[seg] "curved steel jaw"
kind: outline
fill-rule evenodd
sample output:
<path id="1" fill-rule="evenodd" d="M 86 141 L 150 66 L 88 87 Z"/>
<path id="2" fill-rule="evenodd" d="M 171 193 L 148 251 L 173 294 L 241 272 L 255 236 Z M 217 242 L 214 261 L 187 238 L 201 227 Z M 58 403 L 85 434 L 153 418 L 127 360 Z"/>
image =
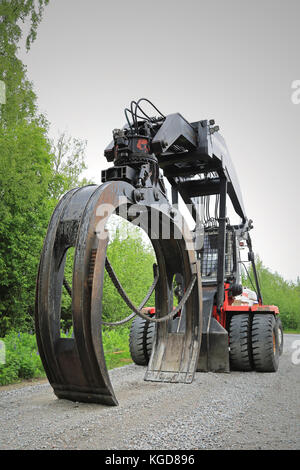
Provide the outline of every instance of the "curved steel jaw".
<path id="1" fill-rule="evenodd" d="M 70 191 L 61 200 L 55 210 L 50 222 L 41 257 L 37 281 L 36 304 L 36 330 L 38 346 L 43 364 L 49 380 L 57 397 L 78 401 L 117 405 L 117 400 L 115 396 L 106 365 L 102 341 L 102 305 L 103 283 L 107 244 L 108 240 L 105 225 L 110 215 L 116 211 L 123 217 L 130 219 L 128 208 L 134 207 L 144 214 L 154 213 L 159 223 L 155 228 L 148 216 L 140 219 L 140 226 L 148 233 L 155 251 L 160 275 L 156 290 L 156 316 L 163 316 L 171 309 L 173 300 L 172 281 L 175 273 L 181 273 L 187 285 L 192 275 L 197 272 L 198 279 L 185 306 L 185 328 L 179 332 L 170 332 L 169 323 L 158 323 L 152 354 L 144 380 L 183 382 L 191 382 L 196 369 L 201 340 L 202 314 L 201 282 L 199 268 L 192 244 L 192 237 L 185 223 L 178 224 L 170 215 L 168 202 L 163 196 L 157 201 L 157 195 L 143 204 L 138 204 L 134 196 L 135 188 L 128 183 L 111 181 L 99 186 L 92 185 Z M 60 325 L 61 295 L 67 249 L 75 246 L 72 289 L 72 309 L 74 338 L 61 338 L 60 333 Z M 165 239 L 161 236 L 167 226 L 171 227 L 169 238 Z M 177 237 L 177 232 L 182 234 Z"/>

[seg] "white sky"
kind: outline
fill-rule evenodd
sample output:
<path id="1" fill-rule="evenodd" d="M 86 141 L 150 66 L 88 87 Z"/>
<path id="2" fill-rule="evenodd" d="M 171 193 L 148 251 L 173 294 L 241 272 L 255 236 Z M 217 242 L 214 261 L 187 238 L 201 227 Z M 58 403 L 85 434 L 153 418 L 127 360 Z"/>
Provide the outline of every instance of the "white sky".
<path id="1" fill-rule="evenodd" d="M 299 26 L 300 0 L 215 0 L 211 2 L 200 0 L 153 0 L 149 2 L 135 0 L 107 2 L 96 0 L 51 0 L 39 29 L 37 39 L 28 54 L 22 49 L 19 56 L 28 65 L 28 76 L 33 82 L 41 111 L 46 114 L 51 124 L 51 135 L 66 130 L 74 137 L 87 139 L 87 176 L 100 183 L 101 170 L 109 166 L 103 156 L 103 150 L 111 140 L 113 129 L 124 124 L 124 110 L 134 98 L 147 97 L 165 114 L 179 112 L 189 121 L 214 118 L 225 139 L 238 175 L 248 218 L 254 219 L 254 229 L 251 233 L 254 248 L 266 266 L 293 281 L 300 274 L 299 235 L 300 105 L 292 102 L 292 82 L 300 78 L 299 59 L 300 30 Z"/>

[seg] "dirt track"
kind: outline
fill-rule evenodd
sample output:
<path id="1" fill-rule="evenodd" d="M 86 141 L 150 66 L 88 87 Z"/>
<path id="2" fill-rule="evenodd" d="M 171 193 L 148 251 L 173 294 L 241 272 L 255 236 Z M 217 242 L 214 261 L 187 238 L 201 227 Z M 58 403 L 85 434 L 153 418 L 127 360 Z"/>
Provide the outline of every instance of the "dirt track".
<path id="1" fill-rule="evenodd" d="M 153 450 L 218 449 L 300 449 L 300 365 L 292 364 L 293 342 L 300 339 L 300 335 L 285 335 L 285 345 L 278 372 L 273 374 L 231 372 L 231 374 L 197 373 L 192 385 L 143 382 L 145 368 L 131 365 L 111 371 L 111 378 L 119 403 L 119 407 L 109 407 L 71 402 L 57 399 L 47 381 L 24 387 L 12 387 L 0 390 L 0 449 L 149 449 Z"/>

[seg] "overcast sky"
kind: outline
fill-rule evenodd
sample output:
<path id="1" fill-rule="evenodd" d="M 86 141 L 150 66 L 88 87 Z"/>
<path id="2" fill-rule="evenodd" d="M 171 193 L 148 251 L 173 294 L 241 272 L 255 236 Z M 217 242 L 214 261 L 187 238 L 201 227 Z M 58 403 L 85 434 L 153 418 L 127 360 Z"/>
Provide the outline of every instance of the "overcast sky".
<path id="1" fill-rule="evenodd" d="M 74 137 L 87 139 L 87 175 L 100 184 L 101 170 L 109 166 L 103 156 L 103 150 L 112 139 L 112 130 L 124 124 L 124 109 L 133 98 L 148 97 L 165 114 L 179 112 L 189 121 L 214 118 L 226 141 L 239 178 L 248 217 L 254 219 L 254 229 L 251 233 L 254 247 L 266 266 L 288 279 L 295 280 L 300 273 L 299 227 L 300 121 L 300 104 L 294 104 L 292 98 L 292 83 L 300 78 L 300 0 L 294 0 L 187 0 L 115 1 L 87 0 L 51 0 L 39 29 L 37 38 L 29 53 L 20 50 L 20 57 L 28 65 L 28 76 L 33 82 L 41 111 L 46 114 L 51 124 L 51 136 L 65 130 Z"/>

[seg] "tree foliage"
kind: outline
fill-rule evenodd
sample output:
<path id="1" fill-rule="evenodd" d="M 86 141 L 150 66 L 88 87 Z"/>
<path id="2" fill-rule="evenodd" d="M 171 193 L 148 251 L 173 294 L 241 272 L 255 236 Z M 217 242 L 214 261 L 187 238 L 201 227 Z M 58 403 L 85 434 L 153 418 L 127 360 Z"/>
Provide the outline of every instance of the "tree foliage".
<path id="1" fill-rule="evenodd" d="M 26 39 L 26 47 L 28 51 L 32 43 L 36 39 L 37 33 L 37 28 L 42 19 L 44 8 L 49 2 L 49 0 L 1 0 L 0 8 L 1 28 L 0 30 L 5 52 L 10 52 L 14 53 L 22 36 L 22 29 L 19 22 L 23 22 L 29 17 L 30 19 L 30 29 Z"/>
<path id="2" fill-rule="evenodd" d="M 51 214 L 60 196 L 73 187 L 86 183 L 78 179 L 85 166 L 84 162 L 86 142 L 68 137 L 65 133 L 60 136 L 56 144 L 48 136 L 49 124 L 44 117 L 37 112 L 37 98 L 32 84 L 27 77 L 26 66 L 18 59 L 17 54 L 22 33 L 21 23 L 29 18 L 30 28 L 26 40 L 27 50 L 36 37 L 37 27 L 42 17 L 43 9 L 49 0 L 5 1 L 0 1 L 0 80 L 4 80 L 6 87 L 6 104 L 0 106 L 0 288 L 0 337 L 10 328 L 27 329 L 33 327 L 33 315 L 36 277 L 41 249 Z"/>
<path id="3" fill-rule="evenodd" d="M 49 213 L 47 202 L 48 192 L 48 184 L 51 176 L 50 165 L 49 147 L 42 129 L 31 123 L 24 123 L 4 130 L 0 136 L 0 240 L 0 329 L 6 329 L 12 326 L 24 327 L 29 317 L 24 316 L 24 305 L 31 314 L 34 303 L 34 289 L 38 260 L 37 255 L 41 248 L 41 241 L 44 235 Z"/>
<path id="4" fill-rule="evenodd" d="M 57 141 L 51 140 L 51 148 L 52 179 L 49 186 L 50 196 L 55 199 L 58 200 L 60 196 L 66 192 L 66 191 L 79 185 L 83 186 L 90 183 L 86 178 L 81 179 L 82 172 L 87 168 L 85 162 L 85 157 L 87 141 L 71 137 L 64 132 L 62 132 L 58 137 Z"/>
<path id="5" fill-rule="evenodd" d="M 107 250 L 107 255 L 119 280 L 125 291 L 134 304 L 138 306 L 146 295 L 153 281 L 153 264 L 156 263 L 156 258 L 151 244 L 141 230 L 117 216 L 112 216 L 107 225 L 107 229 L 109 230 L 110 238 Z M 102 310 L 103 320 L 109 322 L 116 322 L 128 316 L 131 312 L 117 291 L 105 270 L 104 276 Z M 64 330 L 69 330 L 72 324 L 71 299 L 64 288 L 62 295 L 61 326 Z M 72 283 L 72 273 L 74 254 L 74 248 L 68 250 L 67 260 L 65 268 L 65 276 L 70 286 Z M 155 300 L 153 293 L 147 304 L 149 306 L 155 306 Z"/>
<path id="6" fill-rule="evenodd" d="M 26 40 L 26 47 L 28 51 L 30 46 L 35 39 L 37 34 L 37 28 L 42 18 L 44 8 L 49 2 L 49 0 L 1 0 L 0 5 L 0 79 L 4 81 L 6 85 L 6 105 L 1 108 L 1 127 L 13 125 L 24 119 L 29 120 L 33 120 L 46 123 L 43 116 L 37 116 L 37 110 L 36 97 L 31 83 L 26 76 L 26 67 L 17 56 L 20 40 L 22 36 L 22 29 L 20 24 L 29 18 L 30 22 L 30 28 Z"/>
<path id="7" fill-rule="evenodd" d="M 256 263 L 263 299 L 263 303 L 267 305 L 276 305 L 279 309 L 282 322 L 285 329 L 300 329 L 300 279 L 295 283 L 286 281 L 278 272 L 272 273 L 268 268 L 264 266 L 262 261 L 257 256 Z M 251 289 L 253 289 L 250 279 L 254 283 L 252 270 L 250 269 L 249 274 L 250 278 L 245 277 L 244 280 L 244 284 Z"/>

